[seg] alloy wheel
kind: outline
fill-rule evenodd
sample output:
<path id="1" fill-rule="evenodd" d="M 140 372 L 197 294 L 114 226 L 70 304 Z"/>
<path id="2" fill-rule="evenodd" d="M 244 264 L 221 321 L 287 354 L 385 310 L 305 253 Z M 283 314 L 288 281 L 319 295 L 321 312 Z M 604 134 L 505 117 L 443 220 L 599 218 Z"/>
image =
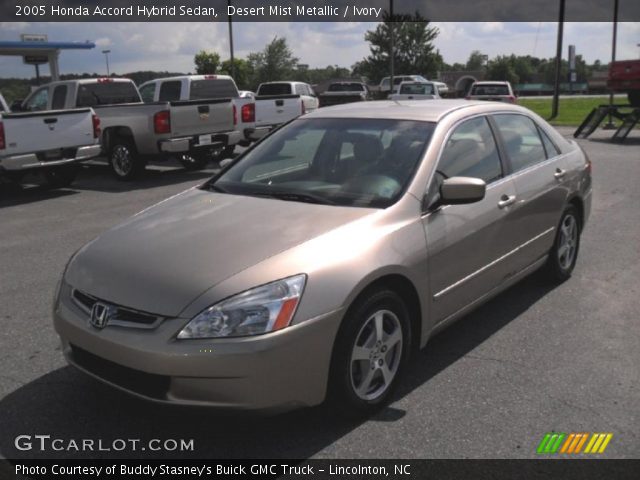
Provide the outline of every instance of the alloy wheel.
<path id="1" fill-rule="evenodd" d="M 403 335 L 400 321 L 396 314 L 388 310 L 378 310 L 370 316 L 359 331 L 352 349 L 350 364 L 350 377 L 353 390 L 360 399 L 369 401 L 374 400 L 384 394 L 389 388 L 397 374 L 401 359 L 402 353 Z"/>

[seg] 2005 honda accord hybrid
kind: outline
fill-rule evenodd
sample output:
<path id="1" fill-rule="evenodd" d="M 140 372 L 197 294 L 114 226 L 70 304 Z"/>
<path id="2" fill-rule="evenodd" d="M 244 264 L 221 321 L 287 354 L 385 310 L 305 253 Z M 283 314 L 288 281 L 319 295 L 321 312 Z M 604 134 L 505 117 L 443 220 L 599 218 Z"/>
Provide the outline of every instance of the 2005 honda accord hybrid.
<path id="1" fill-rule="evenodd" d="M 106 232 L 79 250 L 67 264 L 55 298 L 54 323 L 69 362 L 99 379 L 138 396 L 162 402 L 247 409 L 282 410 L 334 400 L 346 411 L 368 411 L 388 400 L 412 350 L 424 346 L 433 334 L 540 266 L 553 281 L 568 279 L 574 267 L 591 202 L 591 163 L 576 143 L 565 139 L 539 117 L 520 106 L 450 100 L 423 102 L 366 102 L 323 109 L 296 119 L 255 145 L 210 181 L 156 204 Z"/>

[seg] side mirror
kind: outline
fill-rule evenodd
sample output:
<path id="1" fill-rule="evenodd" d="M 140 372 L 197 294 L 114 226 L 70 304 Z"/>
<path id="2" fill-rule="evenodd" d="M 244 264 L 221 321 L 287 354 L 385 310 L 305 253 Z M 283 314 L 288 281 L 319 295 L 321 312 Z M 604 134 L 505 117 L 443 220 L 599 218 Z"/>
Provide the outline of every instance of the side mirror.
<path id="1" fill-rule="evenodd" d="M 478 178 L 466 177 L 452 177 L 443 181 L 440 188 L 440 205 L 453 205 L 474 203 L 480 201 L 485 197 L 486 189 L 486 184 L 484 180 Z"/>

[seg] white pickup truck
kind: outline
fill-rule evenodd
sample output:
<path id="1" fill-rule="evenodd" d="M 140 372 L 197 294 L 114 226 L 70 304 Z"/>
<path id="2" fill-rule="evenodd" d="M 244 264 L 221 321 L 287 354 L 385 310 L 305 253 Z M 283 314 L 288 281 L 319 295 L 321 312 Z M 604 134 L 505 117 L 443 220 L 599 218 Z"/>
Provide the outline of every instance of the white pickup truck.
<path id="1" fill-rule="evenodd" d="M 153 157 L 160 159 L 175 156 L 182 158 L 187 155 L 188 160 L 183 162 L 186 169 L 203 168 L 209 160 L 211 151 L 224 149 L 228 145 L 235 145 L 241 138 L 241 134 L 234 129 L 234 105 L 230 99 L 198 99 L 191 101 L 161 101 L 149 104 L 143 102 L 134 83 L 128 79 L 116 79 L 111 77 L 54 82 L 37 89 L 22 103 L 21 110 L 30 112 L 92 107 L 100 117 L 102 129 L 101 143 L 113 172 L 117 178 L 125 180 L 134 178 L 143 171 L 148 160 Z"/>
<path id="2" fill-rule="evenodd" d="M 303 82 L 283 81 L 269 82 L 260 84 L 256 92 L 255 103 L 255 130 L 250 135 L 250 140 L 257 140 L 273 129 L 299 116 L 317 109 L 319 105 L 318 99 L 311 86 Z"/>
<path id="3" fill-rule="evenodd" d="M 422 100 L 437 99 L 441 98 L 438 92 L 437 86 L 432 82 L 405 81 L 401 83 L 398 88 L 398 93 L 395 93 L 389 96 L 389 99 L 394 101 L 403 100 Z"/>
<path id="4" fill-rule="evenodd" d="M 234 132 L 233 141 L 229 141 L 223 149 L 214 152 L 214 156 L 221 159 L 232 155 L 236 144 L 248 145 L 248 132 L 253 131 L 255 124 L 255 106 L 253 97 L 241 97 L 234 81 L 229 75 L 211 75 L 189 75 L 161 78 L 152 80 L 141 84 L 139 90 L 144 102 L 159 102 L 166 101 L 173 102 L 180 101 L 184 102 L 203 101 L 220 101 L 231 102 L 233 110 Z M 188 157 L 184 157 L 183 163 L 189 161 Z"/>
<path id="5" fill-rule="evenodd" d="M 11 113 L 0 94 L 0 175 L 19 182 L 25 174 L 41 172 L 49 185 L 53 187 L 64 187 L 72 183 L 77 173 L 77 163 L 94 157 L 100 154 L 99 138 L 100 134 L 100 123 L 94 111 L 90 108 L 34 113 Z"/>

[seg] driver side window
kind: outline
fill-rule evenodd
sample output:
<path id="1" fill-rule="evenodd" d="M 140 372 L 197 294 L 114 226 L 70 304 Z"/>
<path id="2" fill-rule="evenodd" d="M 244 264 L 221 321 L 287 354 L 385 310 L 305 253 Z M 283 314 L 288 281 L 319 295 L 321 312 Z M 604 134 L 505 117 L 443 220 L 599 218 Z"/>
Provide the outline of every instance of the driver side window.
<path id="1" fill-rule="evenodd" d="M 428 192 L 428 204 L 432 205 L 438 197 L 441 183 L 445 179 L 457 176 L 480 178 L 489 184 L 503 177 L 502 167 L 495 139 L 486 117 L 478 117 L 466 121 L 457 126 L 448 139 L 442 151 L 437 168 Z"/>
<path id="2" fill-rule="evenodd" d="M 26 106 L 29 111 L 42 111 L 47 110 L 48 106 L 48 97 L 49 99 L 48 90 L 48 86 L 37 91 L 27 102 Z"/>
<path id="3" fill-rule="evenodd" d="M 479 117 L 464 122 L 455 129 L 449 138 L 443 150 L 439 161 L 438 170 L 448 178 L 456 176 L 460 176 L 480 178 L 489 184 L 499 179 L 503 176 L 502 168 L 494 136 L 485 117 Z"/>

